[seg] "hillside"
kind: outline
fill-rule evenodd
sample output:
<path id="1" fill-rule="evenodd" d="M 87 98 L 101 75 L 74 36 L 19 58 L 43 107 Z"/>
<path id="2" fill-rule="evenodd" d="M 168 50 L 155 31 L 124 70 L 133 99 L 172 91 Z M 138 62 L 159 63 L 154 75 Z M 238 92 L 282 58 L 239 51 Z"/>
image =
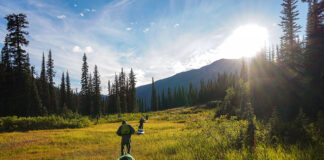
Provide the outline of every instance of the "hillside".
<path id="1" fill-rule="evenodd" d="M 158 91 L 161 92 L 164 88 L 166 91 L 169 85 L 172 88 L 176 87 L 180 85 L 186 87 L 191 83 L 195 86 L 199 87 L 200 80 L 207 80 L 216 79 L 218 73 L 224 73 L 222 72 L 231 73 L 239 72 L 241 67 L 241 60 L 239 59 L 220 59 L 208 65 L 202 67 L 198 69 L 195 69 L 184 72 L 182 72 L 170 77 L 156 81 L 155 85 Z M 151 94 L 151 84 L 147 84 L 147 85 L 140 86 L 136 88 L 136 93 L 138 98 L 143 98 L 147 100 L 147 102 L 150 98 Z"/>

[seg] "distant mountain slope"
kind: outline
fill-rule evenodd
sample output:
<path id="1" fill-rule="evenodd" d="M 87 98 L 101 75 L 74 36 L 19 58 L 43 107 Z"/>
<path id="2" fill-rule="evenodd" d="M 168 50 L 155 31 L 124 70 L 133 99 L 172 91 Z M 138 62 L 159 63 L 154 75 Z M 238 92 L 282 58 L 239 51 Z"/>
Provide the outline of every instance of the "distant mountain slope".
<path id="1" fill-rule="evenodd" d="M 180 85 L 185 87 L 189 87 L 190 81 L 193 85 L 198 87 L 200 83 L 200 80 L 204 79 L 205 81 L 207 80 L 216 79 L 218 73 L 224 73 L 222 72 L 231 73 L 239 72 L 241 67 L 241 60 L 239 59 L 220 59 L 210 64 L 200 68 L 201 69 L 195 69 L 184 72 L 182 72 L 170 77 L 156 81 L 155 84 L 158 91 L 161 92 L 164 87 L 165 92 L 166 92 L 169 85 L 173 91 L 173 88 Z M 136 88 L 138 98 L 143 98 L 147 100 L 147 102 L 149 102 L 151 94 L 151 84 L 147 84 L 147 85 L 140 86 Z"/>

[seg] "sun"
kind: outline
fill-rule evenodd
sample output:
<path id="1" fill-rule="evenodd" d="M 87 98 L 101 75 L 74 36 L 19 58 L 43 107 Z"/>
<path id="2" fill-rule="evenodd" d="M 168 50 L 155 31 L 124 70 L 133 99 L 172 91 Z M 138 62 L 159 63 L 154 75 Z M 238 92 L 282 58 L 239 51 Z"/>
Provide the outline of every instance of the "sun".
<path id="1" fill-rule="evenodd" d="M 255 24 L 249 24 L 247 25 L 241 26 L 234 30 L 232 34 L 222 43 L 218 49 L 222 55 L 223 58 L 235 58 L 248 57 L 252 57 L 265 46 L 268 42 L 268 30 L 265 28 Z"/>

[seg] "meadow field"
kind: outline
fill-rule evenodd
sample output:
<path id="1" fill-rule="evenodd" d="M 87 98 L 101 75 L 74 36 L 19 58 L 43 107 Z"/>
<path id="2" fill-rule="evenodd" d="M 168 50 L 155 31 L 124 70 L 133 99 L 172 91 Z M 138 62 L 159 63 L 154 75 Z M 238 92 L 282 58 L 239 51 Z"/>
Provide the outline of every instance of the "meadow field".
<path id="1" fill-rule="evenodd" d="M 245 142 L 248 122 L 244 120 L 238 120 L 234 117 L 226 118 L 222 116 L 214 119 L 215 109 L 209 109 L 198 107 L 192 107 L 184 108 L 182 107 L 158 112 L 148 113 L 150 116 L 148 121 L 144 124 L 145 134 L 132 136 L 132 155 L 138 160 L 159 160 L 170 159 L 174 160 L 187 159 L 263 159 L 323 159 L 323 144 L 319 144 L 315 146 L 306 146 L 300 147 L 297 144 L 293 145 L 271 144 L 267 144 L 267 130 L 259 123 L 257 123 L 255 148 L 247 148 Z M 116 160 L 120 155 L 120 137 L 116 135 L 116 131 L 120 124 L 120 119 L 126 119 L 136 130 L 138 126 L 138 120 L 133 120 L 147 114 L 133 114 L 115 115 L 102 117 L 99 121 L 95 121 L 87 128 L 68 129 L 40 130 L 20 132 L 6 132 L 0 133 L 0 160 L 33 159 L 99 159 Z"/>

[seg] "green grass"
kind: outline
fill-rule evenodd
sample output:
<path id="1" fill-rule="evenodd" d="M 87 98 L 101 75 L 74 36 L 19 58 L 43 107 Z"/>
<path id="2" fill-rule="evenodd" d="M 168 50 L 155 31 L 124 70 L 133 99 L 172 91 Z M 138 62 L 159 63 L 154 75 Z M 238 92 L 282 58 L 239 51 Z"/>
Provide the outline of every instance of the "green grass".
<path id="1" fill-rule="evenodd" d="M 222 117 L 212 120 L 216 109 L 206 109 L 199 107 L 195 107 L 185 108 L 183 107 L 159 112 L 149 113 L 151 119 L 144 124 L 145 134 L 132 136 L 132 155 L 138 160 L 162 160 L 166 159 L 177 160 L 188 159 L 192 160 L 209 159 L 258 159 L 262 160 L 271 159 L 324 159 L 323 152 L 323 143 L 301 147 L 298 145 L 267 144 L 267 131 L 261 123 L 257 123 L 256 140 L 257 138 L 255 151 L 251 152 L 249 148 L 244 145 L 244 134 L 247 129 L 247 121 L 237 120 L 233 116 L 231 120 Z M 115 160 L 119 157 L 120 151 L 120 138 L 115 133 L 120 124 L 120 120 L 126 120 L 137 129 L 138 125 L 138 121 L 142 114 L 126 114 L 107 116 L 100 119 L 97 124 L 86 128 L 70 129 L 38 130 L 23 132 L 0 133 L 0 159 L 102 159 Z"/>

